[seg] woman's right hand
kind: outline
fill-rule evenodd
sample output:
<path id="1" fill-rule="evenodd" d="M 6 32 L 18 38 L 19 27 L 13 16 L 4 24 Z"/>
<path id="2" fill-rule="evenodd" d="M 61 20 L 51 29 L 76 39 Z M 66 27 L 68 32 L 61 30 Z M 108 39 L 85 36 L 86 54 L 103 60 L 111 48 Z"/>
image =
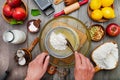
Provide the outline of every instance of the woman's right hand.
<path id="1" fill-rule="evenodd" d="M 75 80 L 92 80 L 93 76 L 94 76 L 95 70 L 92 64 L 88 58 L 81 54 L 77 52 L 75 52 L 75 67 L 74 72 Z"/>

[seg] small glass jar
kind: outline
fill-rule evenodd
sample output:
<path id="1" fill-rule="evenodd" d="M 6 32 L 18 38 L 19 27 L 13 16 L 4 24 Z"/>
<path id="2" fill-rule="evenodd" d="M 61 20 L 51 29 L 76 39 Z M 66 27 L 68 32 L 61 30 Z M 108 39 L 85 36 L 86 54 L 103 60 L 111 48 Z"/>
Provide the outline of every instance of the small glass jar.
<path id="1" fill-rule="evenodd" d="M 3 40 L 6 42 L 15 44 L 19 44 L 23 43 L 26 39 L 26 35 L 23 31 L 19 30 L 12 30 L 4 32 L 3 36 Z"/>

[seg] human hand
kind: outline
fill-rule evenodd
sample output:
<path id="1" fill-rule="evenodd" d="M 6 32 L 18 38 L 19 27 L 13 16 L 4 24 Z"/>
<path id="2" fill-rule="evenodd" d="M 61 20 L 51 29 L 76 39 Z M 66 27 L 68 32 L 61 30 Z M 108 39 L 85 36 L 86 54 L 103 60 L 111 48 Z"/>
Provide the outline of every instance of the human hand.
<path id="1" fill-rule="evenodd" d="M 74 72 L 75 80 L 92 80 L 93 77 L 95 72 L 93 65 L 91 63 L 88 58 L 87 58 L 81 54 L 80 54 L 77 52 L 75 52 L 75 67 Z"/>
<path id="2" fill-rule="evenodd" d="M 43 52 L 44 53 L 40 54 L 31 62 L 29 64 L 27 72 L 27 76 L 26 76 L 25 80 L 40 80 L 45 73 L 46 72 L 49 61 L 49 55 L 48 57 L 47 53 Z M 46 58 L 46 56 L 47 56 L 47 57 Z"/>

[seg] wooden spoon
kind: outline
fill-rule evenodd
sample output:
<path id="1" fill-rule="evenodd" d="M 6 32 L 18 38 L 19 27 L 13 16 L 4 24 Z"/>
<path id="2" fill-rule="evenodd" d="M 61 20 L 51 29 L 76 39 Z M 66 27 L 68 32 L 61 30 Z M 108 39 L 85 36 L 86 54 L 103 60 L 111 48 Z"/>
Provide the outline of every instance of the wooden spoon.
<path id="1" fill-rule="evenodd" d="M 31 52 L 37 43 L 38 43 L 39 39 L 38 37 L 34 39 L 32 43 L 31 43 L 29 48 L 24 48 L 22 49 L 25 53 L 26 54 L 25 57 L 27 60 L 27 64 L 32 60 L 32 56 Z"/>

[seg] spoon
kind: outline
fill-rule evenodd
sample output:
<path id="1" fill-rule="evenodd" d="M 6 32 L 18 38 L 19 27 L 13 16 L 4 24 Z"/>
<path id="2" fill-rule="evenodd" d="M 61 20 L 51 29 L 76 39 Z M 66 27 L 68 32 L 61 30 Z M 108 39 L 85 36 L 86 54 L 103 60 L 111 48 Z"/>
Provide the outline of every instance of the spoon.
<path id="1" fill-rule="evenodd" d="M 26 59 L 27 62 L 25 63 L 28 64 L 32 60 L 32 55 L 31 53 L 33 49 L 36 45 L 38 43 L 39 39 L 38 37 L 33 40 L 33 42 L 30 44 L 29 48 L 23 48 L 18 50 L 22 50 L 25 53 L 24 57 Z M 15 58 L 18 59 L 18 58 Z M 15 56 L 16 57 L 16 56 Z M 17 57 L 18 57 L 18 56 Z"/>
<path id="2" fill-rule="evenodd" d="M 74 49 L 71 44 L 69 40 L 67 39 L 66 38 L 67 44 L 66 45 L 71 49 L 73 53 L 75 52 Z"/>

